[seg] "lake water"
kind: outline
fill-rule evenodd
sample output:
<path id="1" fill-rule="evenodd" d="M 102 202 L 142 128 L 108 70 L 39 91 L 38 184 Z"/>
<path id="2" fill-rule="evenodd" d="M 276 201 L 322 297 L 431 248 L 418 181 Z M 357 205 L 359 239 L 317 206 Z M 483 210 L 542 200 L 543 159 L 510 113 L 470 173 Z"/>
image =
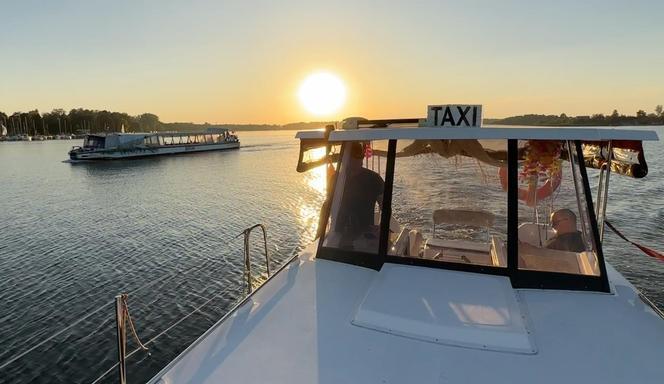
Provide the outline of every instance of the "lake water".
<path id="1" fill-rule="evenodd" d="M 156 340 L 151 346 L 151 355 L 140 352 L 130 358 L 127 371 L 130 382 L 143 382 L 152 376 L 232 307 L 244 294 L 242 238 L 234 238 L 245 228 L 258 222 L 267 224 L 269 248 L 275 267 L 313 240 L 318 211 L 324 197 L 324 172 L 296 173 L 298 145 L 293 132 L 276 132 L 241 132 L 242 150 L 125 161 L 83 164 L 63 164 L 68 148 L 81 142 L 67 141 L 0 143 L 0 361 L 0 365 L 47 337 L 55 336 L 52 340 L 0 370 L 0 382 L 91 382 L 117 361 L 113 297 L 121 292 L 129 292 L 130 311 L 143 341 L 149 340 L 205 302 L 210 303 Z M 646 153 L 651 173 L 643 181 L 613 175 L 607 217 L 629 237 L 664 252 L 664 203 L 664 152 L 660 143 L 645 143 Z M 647 257 L 608 231 L 604 242 L 604 254 L 613 265 L 660 306 L 664 308 L 664 264 Z M 258 232 L 254 239 L 255 268 L 261 266 Z M 55 333 L 90 313 L 90 317 L 60 335 Z M 116 382 L 115 370 L 106 376 L 106 382 Z M 129 334 L 128 352 L 137 347 Z M 663 139 L 664 128 L 656 128 Z"/>

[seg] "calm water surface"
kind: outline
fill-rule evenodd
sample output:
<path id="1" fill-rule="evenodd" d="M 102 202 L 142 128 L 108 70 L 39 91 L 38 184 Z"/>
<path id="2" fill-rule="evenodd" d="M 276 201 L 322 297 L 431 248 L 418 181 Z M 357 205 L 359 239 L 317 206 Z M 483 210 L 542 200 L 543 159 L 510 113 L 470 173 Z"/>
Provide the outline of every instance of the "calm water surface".
<path id="1" fill-rule="evenodd" d="M 0 364 L 100 307 L 101 311 L 0 371 L 0 382 L 91 382 L 116 362 L 113 297 L 120 292 L 130 292 L 129 305 L 143 341 L 149 340 L 203 303 L 211 302 L 151 344 L 151 356 L 139 352 L 129 360 L 128 375 L 130 382 L 145 382 L 225 313 L 244 293 L 241 238 L 233 239 L 244 228 L 259 222 L 267 224 L 269 248 L 276 266 L 313 239 L 318 210 L 324 196 L 324 172 L 301 174 L 294 172 L 299 148 L 293 132 L 241 132 L 242 150 L 103 163 L 75 164 L 62 163 L 70 146 L 81 144 L 75 141 L 0 144 Z M 664 152 L 660 143 L 645 143 L 650 172 L 645 180 L 613 176 L 607 217 L 627 235 L 654 248 L 664 251 L 664 203 Z M 608 260 L 657 303 L 664 308 L 664 264 L 645 256 L 607 231 L 604 248 Z M 256 266 L 263 266 L 256 246 Z M 117 381 L 114 370 L 105 382 Z M 128 351 L 136 347 L 130 338 Z M 595 185 L 597 172 L 591 172 Z M 663 138 L 664 129 L 656 129 Z M 253 243 L 260 245 L 257 234 Z"/>

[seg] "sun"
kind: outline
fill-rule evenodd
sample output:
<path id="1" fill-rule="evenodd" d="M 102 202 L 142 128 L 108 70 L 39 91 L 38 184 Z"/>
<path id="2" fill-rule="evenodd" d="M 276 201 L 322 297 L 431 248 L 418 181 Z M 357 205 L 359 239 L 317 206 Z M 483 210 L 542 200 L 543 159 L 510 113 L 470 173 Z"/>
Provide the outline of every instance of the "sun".
<path id="1" fill-rule="evenodd" d="M 298 96 L 300 102 L 305 109 L 312 114 L 320 116 L 329 115 L 339 110 L 344 104 L 346 100 L 346 88 L 342 80 L 336 75 L 332 73 L 323 71 L 314 73 L 306 77 L 299 87 Z"/>

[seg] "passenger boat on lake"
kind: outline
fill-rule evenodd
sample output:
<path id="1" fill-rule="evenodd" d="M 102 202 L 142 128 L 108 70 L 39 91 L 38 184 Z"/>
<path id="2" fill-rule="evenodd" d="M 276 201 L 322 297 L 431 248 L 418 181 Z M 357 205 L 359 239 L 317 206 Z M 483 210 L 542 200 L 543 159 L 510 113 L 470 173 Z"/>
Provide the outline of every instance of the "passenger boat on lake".
<path id="1" fill-rule="evenodd" d="M 628 129 L 584 128 L 481 127 L 481 106 L 429 106 L 427 119 L 347 120 L 341 129 L 298 133 L 301 144 L 299 172 L 318 168 L 328 181 L 327 198 L 321 209 L 318 240 L 291 259 L 152 379 L 149 383 L 660 383 L 663 377 L 664 320 L 660 311 L 606 261 L 601 242 L 610 173 L 640 178 L 648 174 L 641 141 L 658 139 L 655 132 Z M 588 168 L 599 180 L 597 201 L 593 202 Z"/>
<path id="2" fill-rule="evenodd" d="M 87 134 L 84 139 L 83 146 L 75 146 L 69 153 L 70 161 L 108 160 L 144 157 L 162 155 L 220 150 L 235 149 L 240 148 L 240 141 L 235 134 L 226 129 L 219 129 L 211 128 L 202 132 L 165 132 L 143 133 L 113 133 Z"/>

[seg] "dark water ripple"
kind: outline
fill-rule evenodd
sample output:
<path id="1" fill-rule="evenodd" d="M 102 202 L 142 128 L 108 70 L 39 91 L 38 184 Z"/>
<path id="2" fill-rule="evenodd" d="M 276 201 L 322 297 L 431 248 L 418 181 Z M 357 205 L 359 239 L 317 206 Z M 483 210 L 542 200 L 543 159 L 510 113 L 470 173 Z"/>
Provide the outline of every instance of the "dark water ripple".
<path id="1" fill-rule="evenodd" d="M 144 382 L 215 322 L 244 294 L 241 239 L 232 239 L 244 228 L 260 221 L 269 225 L 269 248 L 276 266 L 311 240 L 323 194 L 319 188 L 322 174 L 296 174 L 297 145 L 293 132 L 242 133 L 243 149 L 236 151 L 95 164 L 61 164 L 71 142 L 0 143 L 0 364 L 98 308 L 102 310 L 0 372 L 0 382 L 38 382 L 89 383 L 116 362 L 113 297 L 120 292 L 130 292 L 130 308 L 143 341 L 150 339 L 206 301 L 212 302 L 151 345 L 151 357 L 141 352 L 130 358 L 128 370 L 130 382 Z M 644 181 L 613 176 L 608 217 L 628 235 L 656 249 L 664 250 L 664 205 L 659 201 L 664 194 L 664 155 L 661 143 L 645 144 L 651 172 Z M 608 232 L 604 248 L 607 259 L 659 305 L 664 306 L 664 265 L 643 255 Z M 427 228 L 430 213 L 424 205 L 411 210 L 415 220 Z M 259 233 L 255 234 L 253 254 L 256 268 L 262 265 Z M 104 382 L 117 382 L 113 371 Z M 129 339 L 128 351 L 137 348 L 133 340 Z"/>

